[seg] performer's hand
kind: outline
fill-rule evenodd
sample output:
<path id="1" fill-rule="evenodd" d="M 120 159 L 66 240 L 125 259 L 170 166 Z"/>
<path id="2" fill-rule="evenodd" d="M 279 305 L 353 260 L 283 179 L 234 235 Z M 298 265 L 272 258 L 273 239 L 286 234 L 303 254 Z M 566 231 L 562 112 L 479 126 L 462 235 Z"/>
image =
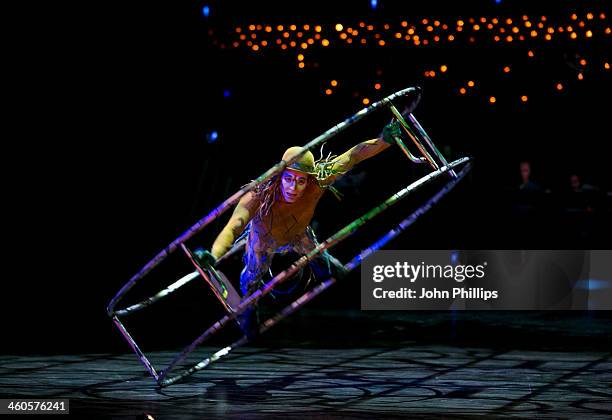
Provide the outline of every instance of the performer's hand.
<path id="1" fill-rule="evenodd" d="M 400 123 L 395 120 L 385 126 L 382 133 L 383 140 L 387 143 L 394 145 L 395 143 L 394 137 L 401 137 L 401 132 Z"/>
<path id="2" fill-rule="evenodd" d="M 200 247 L 196 249 L 192 252 L 197 259 L 199 264 L 202 265 L 207 266 L 212 266 L 214 267 L 217 261 L 213 254 L 211 252 Z"/>

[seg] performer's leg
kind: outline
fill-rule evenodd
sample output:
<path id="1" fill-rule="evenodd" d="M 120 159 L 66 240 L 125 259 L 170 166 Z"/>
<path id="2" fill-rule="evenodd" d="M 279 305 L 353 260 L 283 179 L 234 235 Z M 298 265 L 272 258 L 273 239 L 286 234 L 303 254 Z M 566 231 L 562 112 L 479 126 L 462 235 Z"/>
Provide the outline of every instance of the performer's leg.
<path id="1" fill-rule="evenodd" d="M 243 299 L 255 292 L 259 288 L 261 279 L 269 270 L 273 254 L 266 250 L 261 250 L 257 243 L 249 239 L 246 245 L 245 252 L 243 260 L 245 264 L 240 277 L 240 286 Z M 237 318 L 240 327 L 246 336 L 251 339 L 257 336 L 259 325 L 259 317 L 257 303 L 243 311 Z"/>
<path id="2" fill-rule="evenodd" d="M 251 243 L 247 243 L 243 260 L 245 265 L 240 276 L 240 287 L 243 298 L 246 297 L 256 291 L 260 284 L 262 277 L 268 273 L 271 263 L 273 254 L 256 250 L 251 245 Z"/>
<path id="3" fill-rule="evenodd" d="M 346 275 L 346 271 L 342 263 L 335 257 L 325 250 L 310 262 L 310 266 L 318 280 L 321 281 L 325 280 L 329 277 L 333 275 L 336 279 L 340 279 Z M 306 230 L 304 235 L 294 244 L 294 250 L 299 253 L 305 255 L 312 251 L 318 244 L 315 234 L 310 225 Z"/>

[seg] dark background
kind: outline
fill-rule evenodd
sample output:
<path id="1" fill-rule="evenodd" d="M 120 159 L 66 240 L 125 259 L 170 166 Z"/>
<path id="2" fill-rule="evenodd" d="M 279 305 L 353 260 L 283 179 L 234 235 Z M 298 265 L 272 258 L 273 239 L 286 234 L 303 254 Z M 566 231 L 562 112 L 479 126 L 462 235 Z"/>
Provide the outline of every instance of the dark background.
<path id="1" fill-rule="evenodd" d="M 609 161 L 608 157 L 611 73 L 602 69 L 603 60 L 610 62 L 610 38 L 602 35 L 570 42 L 565 37 L 508 44 L 483 40 L 416 47 L 401 46 L 348 48 L 336 40 L 328 49 L 309 49 L 304 70 L 297 69 L 295 53 L 271 49 L 256 54 L 243 47 L 229 49 L 237 24 L 323 24 L 327 31 L 335 22 L 356 26 L 360 20 L 376 23 L 476 17 L 546 15 L 551 22 L 568 23 L 570 13 L 606 12 L 605 24 L 596 18 L 597 29 L 609 24 L 609 1 L 534 2 L 505 0 L 499 5 L 493 1 L 408 3 L 380 1 L 375 11 L 368 2 L 300 2 L 282 6 L 232 2 L 112 2 L 81 4 L 26 2 L 4 14 L 11 25 L 7 60 L 10 109 L 7 120 L 13 130 L 8 142 L 15 147 L 16 166 L 7 177 L 10 216 L 5 219 L 8 247 L 2 315 L 11 337 L 2 344 L 7 352 L 124 351 L 128 349 L 105 314 L 106 304 L 122 285 L 154 255 L 232 193 L 277 162 L 286 147 L 303 144 L 363 107 L 361 99 L 377 100 L 406 86 L 423 86 L 423 98 L 415 114 L 450 160 L 467 155 L 476 158 L 470 177 L 390 247 L 397 249 L 609 249 L 611 225 Z M 321 240 L 424 173 L 409 162 L 394 148 L 356 168 L 348 181 L 359 182 L 357 189 L 344 184 L 344 202 L 325 196 L 315 218 Z M 220 313 L 202 285 L 190 285 L 133 322 L 151 349 L 185 343 Z M 426 199 L 425 193 L 403 203 L 333 252 L 344 262 Z M 312 308 L 359 314 L 357 272 L 318 302 Z M 380 113 L 363 121 L 325 147 L 339 154 L 359 141 L 377 136 L 390 115 Z M 149 295 L 191 268 L 177 255 L 165 262 L 132 298 Z M 526 198 L 517 194 L 519 160 L 531 159 L 535 179 L 547 192 Z M 597 194 L 568 195 L 569 174 L 576 172 L 600 190 Z M 188 243 L 209 247 L 222 221 Z M 449 73 L 433 79 L 423 77 L 425 69 L 438 69 L 441 64 L 449 65 Z M 466 98 L 456 92 L 468 78 L 478 83 Z M 583 81 L 576 80 L 579 56 L 588 59 Z M 328 97 L 323 93 L 332 78 L 341 82 L 336 92 Z M 212 14 L 206 19 L 200 8 L 209 3 Z M 217 142 L 206 140 L 211 131 L 219 132 Z M 228 274 L 240 269 L 237 260 L 227 268 Z M 513 66 L 509 76 L 500 71 L 504 64 Z M 562 93 L 553 89 L 557 81 L 565 84 Z M 490 94 L 498 98 L 496 105 L 486 103 Z M 517 98 L 523 93 L 530 97 L 525 105 Z M 528 48 L 536 52 L 535 59 L 527 59 Z M 375 82 L 383 83 L 380 92 L 371 88 Z"/>

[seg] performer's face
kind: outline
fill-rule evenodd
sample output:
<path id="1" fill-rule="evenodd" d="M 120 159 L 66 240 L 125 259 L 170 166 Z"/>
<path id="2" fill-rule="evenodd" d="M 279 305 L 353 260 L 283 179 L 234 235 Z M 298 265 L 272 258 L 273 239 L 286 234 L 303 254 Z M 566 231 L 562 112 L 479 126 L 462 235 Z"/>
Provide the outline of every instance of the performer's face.
<path id="1" fill-rule="evenodd" d="M 293 203 L 299 200 L 304 193 L 308 182 L 308 175 L 291 169 L 286 169 L 283 173 L 281 179 L 281 189 L 284 200 L 289 203 Z"/>

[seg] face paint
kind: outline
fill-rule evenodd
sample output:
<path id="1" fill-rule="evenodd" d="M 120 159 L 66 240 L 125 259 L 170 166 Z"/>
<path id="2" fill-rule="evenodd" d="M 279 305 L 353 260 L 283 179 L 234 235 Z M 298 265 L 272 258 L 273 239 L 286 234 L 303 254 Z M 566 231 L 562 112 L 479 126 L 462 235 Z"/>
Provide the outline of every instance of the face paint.
<path id="1" fill-rule="evenodd" d="M 293 203 L 299 200 L 304 193 L 308 182 L 308 175 L 291 169 L 286 169 L 281 176 L 281 190 L 283 198 L 287 203 Z"/>

